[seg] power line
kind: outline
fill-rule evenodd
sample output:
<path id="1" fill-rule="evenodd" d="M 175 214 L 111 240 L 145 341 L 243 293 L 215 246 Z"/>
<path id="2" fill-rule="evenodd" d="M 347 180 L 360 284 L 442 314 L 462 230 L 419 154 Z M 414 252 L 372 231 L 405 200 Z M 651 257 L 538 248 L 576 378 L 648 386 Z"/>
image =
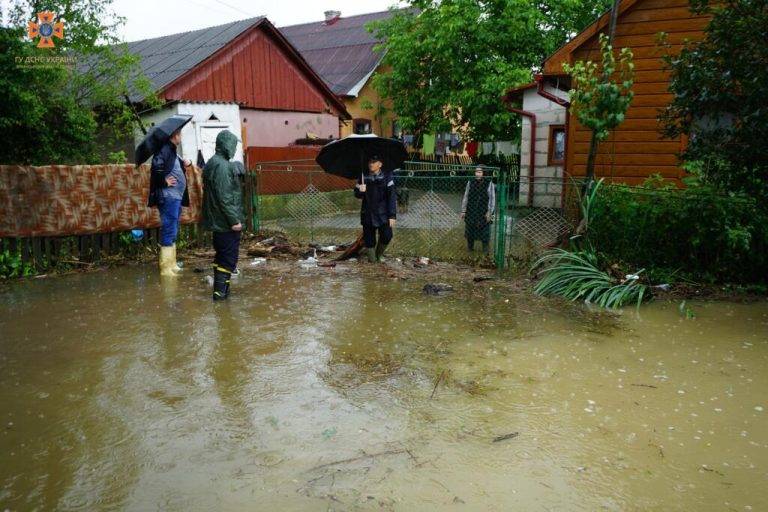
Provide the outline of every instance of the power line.
<path id="1" fill-rule="evenodd" d="M 213 0 L 220 4 L 230 8 L 231 9 L 235 10 L 249 17 L 254 17 L 254 15 L 238 7 L 232 5 L 222 0 Z"/>

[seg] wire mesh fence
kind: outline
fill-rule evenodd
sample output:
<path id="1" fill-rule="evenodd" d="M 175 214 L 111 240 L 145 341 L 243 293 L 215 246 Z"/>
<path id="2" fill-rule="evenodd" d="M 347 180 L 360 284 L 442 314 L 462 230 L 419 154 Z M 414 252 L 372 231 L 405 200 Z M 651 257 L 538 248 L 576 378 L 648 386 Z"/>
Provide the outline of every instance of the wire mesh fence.
<path id="1" fill-rule="evenodd" d="M 429 162 L 406 162 L 404 169 L 394 172 L 398 210 L 395 234 L 388 251 L 389 256 L 417 257 L 424 256 L 441 261 L 470 262 L 486 261 L 503 269 L 513 260 L 529 258 L 547 247 L 557 244 L 575 225 L 573 211 L 569 211 L 571 193 L 561 179 L 552 179 L 553 183 L 545 185 L 551 190 L 557 183 L 562 189 L 561 197 L 550 207 L 528 206 L 528 185 L 542 186 L 541 179 L 532 185 L 515 173 L 504 172 L 497 167 L 485 166 L 482 179 L 475 176 L 476 165 L 444 164 Z M 297 242 L 336 245 L 353 241 L 361 234 L 360 201 L 352 194 L 356 182 L 325 173 L 311 161 L 263 162 L 255 165 L 250 178 L 251 185 L 252 224 L 255 229 L 278 230 Z"/>

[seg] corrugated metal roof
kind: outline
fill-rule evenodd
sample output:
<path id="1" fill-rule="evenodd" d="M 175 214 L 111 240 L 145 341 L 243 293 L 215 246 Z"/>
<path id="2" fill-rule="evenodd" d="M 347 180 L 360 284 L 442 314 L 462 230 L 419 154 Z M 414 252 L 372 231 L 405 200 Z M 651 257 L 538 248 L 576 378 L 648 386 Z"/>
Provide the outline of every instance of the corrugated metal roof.
<path id="1" fill-rule="evenodd" d="M 365 27 L 370 22 L 392 17 L 392 11 L 379 12 L 340 18 L 330 25 L 322 21 L 284 27 L 279 29 L 328 85 L 334 93 L 341 95 L 350 95 L 358 83 L 373 72 L 381 59 L 381 54 L 373 50 L 378 41 Z"/>
<path id="2" fill-rule="evenodd" d="M 265 17 L 261 16 L 221 25 L 183 33 L 174 34 L 156 38 L 137 41 L 126 43 L 129 52 L 140 57 L 142 70 L 156 90 L 160 90 L 210 56 L 248 28 L 262 21 Z"/>

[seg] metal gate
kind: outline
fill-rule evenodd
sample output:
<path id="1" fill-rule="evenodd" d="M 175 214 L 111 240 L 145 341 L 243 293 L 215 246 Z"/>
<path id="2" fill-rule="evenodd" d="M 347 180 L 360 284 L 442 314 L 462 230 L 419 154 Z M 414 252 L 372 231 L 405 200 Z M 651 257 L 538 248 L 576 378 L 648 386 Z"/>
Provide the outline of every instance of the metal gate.
<path id="1" fill-rule="evenodd" d="M 398 199 L 398 217 L 395 236 L 388 252 L 390 256 L 425 256 L 433 259 L 458 262 L 476 262 L 483 259 L 503 267 L 504 258 L 509 181 L 497 167 L 486 167 L 486 174 L 493 184 L 496 200 L 486 226 L 476 229 L 480 235 L 473 252 L 468 249 L 466 223 L 461 214 L 461 205 L 468 182 L 473 179 L 475 166 L 416 162 L 406 162 L 404 169 L 394 172 Z M 256 164 L 249 177 L 250 213 L 252 228 L 281 231 L 297 242 L 330 245 L 352 242 L 360 234 L 359 201 L 353 194 L 354 181 L 326 174 L 311 160 L 286 162 L 264 162 Z M 487 238 L 488 253 L 483 251 L 483 240 Z"/>

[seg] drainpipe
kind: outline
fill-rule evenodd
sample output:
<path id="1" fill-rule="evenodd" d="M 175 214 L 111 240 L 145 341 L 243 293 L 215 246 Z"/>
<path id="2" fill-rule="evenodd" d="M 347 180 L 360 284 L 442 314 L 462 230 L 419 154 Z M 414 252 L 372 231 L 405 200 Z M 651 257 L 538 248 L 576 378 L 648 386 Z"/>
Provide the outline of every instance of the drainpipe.
<path id="1" fill-rule="evenodd" d="M 535 78 L 538 84 L 537 89 L 537 94 L 565 108 L 565 124 L 564 128 L 566 140 L 566 144 L 563 165 L 563 182 L 561 188 L 561 210 L 565 205 L 566 176 L 568 161 L 568 146 L 570 114 L 570 102 L 564 99 L 550 93 L 544 89 L 544 82 L 543 77 L 540 75 Z"/>
<path id="2" fill-rule="evenodd" d="M 511 107 L 507 109 L 512 112 L 528 118 L 531 125 L 531 134 L 529 162 L 529 180 L 528 197 L 527 202 L 529 207 L 532 206 L 533 200 L 533 194 L 535 170 L 536 131 L 536 116 L 531 112 Z"/>

